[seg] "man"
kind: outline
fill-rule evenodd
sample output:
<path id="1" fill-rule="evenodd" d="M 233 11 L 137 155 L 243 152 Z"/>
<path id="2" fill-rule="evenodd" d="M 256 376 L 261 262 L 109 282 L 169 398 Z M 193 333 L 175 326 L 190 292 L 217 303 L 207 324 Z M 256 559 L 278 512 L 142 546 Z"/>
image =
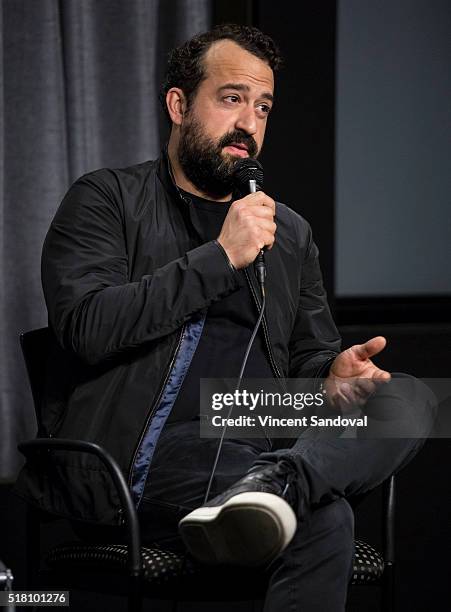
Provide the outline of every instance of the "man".
<path id="1" fill-rule="evenodd" d="M 232 200 L 233 170 L 238 158 L 259 156 L 274 95 L 273 73 L 281 61 L 273 42 L 253 27 L 222 26 L 190 40 L 172 54 L 163 93 L 172 133 L 161 159 L 122 170 L 101 170 L 84 176 L 71 187 L 53 221 L 43 251 L 43 283 L 51 327 L 57 339 L 53 359 L 63 376 L 54 377 L 43 413 L 43 430 L 49 435 L 95 441 L 111 452 L 125 472 L 140 515 L 144 539 L 172 547 L 183 547 L 178 530 L 191 553 L 205 561 L 267 566 L 270 576 L 265 610 L 343 610 L 353 557 L 353 515 L 346 497 L 372 489 L 405 463 L 421 445 L 416 439 L 329 439 L 301 437 L 288 448 L 266 438 L 251 440 L 224 440 L 209 499 L 204 505 L 205 492 L 219 441 L 199 436 L 199 378 L 236 377 L 260 309 L 259 290 L 251 265 L 262 248 L 267 247 L 267 309 L 262 330 L 255 339 L 245 373 L 247 377 L 324 377 L 330 404 L 338 409 L 357 402 L 383 428 L 395 408 L 397 421 L 415 416 L 421 438 L 427 431 L 429 394 L 415 381 L 409 379 L 409 392 L 404 398 L 389 381 L 391 375 L 376 367 L 370 359 L 384 348 L 385 340 L 380 336 L 340 353 L 340 340 L 328 308 L 310 227 L 300 216 L 262 192 Z M 102 467 L 94 457 L 59 454 L 55 461 L 50 485 L 36 464 L 25 467 L 19 487 L 46 509 L 82 520 L 120 526 L 120 504 Z"/>

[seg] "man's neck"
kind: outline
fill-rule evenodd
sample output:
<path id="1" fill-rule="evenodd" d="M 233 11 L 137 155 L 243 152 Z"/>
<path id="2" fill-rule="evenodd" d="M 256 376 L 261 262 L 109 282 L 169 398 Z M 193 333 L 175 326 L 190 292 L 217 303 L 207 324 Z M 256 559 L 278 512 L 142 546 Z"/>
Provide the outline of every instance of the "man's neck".
<path id="1" fill-rule="evenodd" d="M 220 198 L 215 197 L 198 189 L 186 176 L 179 162 L 176 150 L 174 143 L 170 139 L 168 147 L 168 154 L 174 179 L 178 187 L 187 192 L 208 200 L 220 202 L 227 202 L 231 201 L 232 193 Z"/>

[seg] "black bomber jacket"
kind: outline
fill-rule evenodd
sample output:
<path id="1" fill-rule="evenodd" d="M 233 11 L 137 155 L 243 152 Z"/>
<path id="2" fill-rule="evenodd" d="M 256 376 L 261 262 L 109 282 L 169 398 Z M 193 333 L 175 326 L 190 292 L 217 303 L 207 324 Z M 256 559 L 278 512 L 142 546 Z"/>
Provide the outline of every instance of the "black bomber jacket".
<path id="1" fill-rule="evenodd" d="M 45 240 L 42 258 L 42 280 L 53 338 L 47 368 L 46 396 L 42 407 L 41 435 L 97 442 L 114 456 L 124 473 L 138 507 L 160 432 L 174 403 L 179 373 L 189 365 L 201 333 L 209 305 L 241 288 L 241 275 L 233 268 L 221 246 L 215 240 L 202 244 L 191 222 L 188 206 L 171 177 L 167 156 L 165 152 L 159 159 L 119 170 L 103 169 L 84 175 L 72 185 L 56 213 Z M 263 325 L 266 349 L 275 377 L 321 377 L 340 350 L 340 338 L 329 311 L 318 261 L 318 252 L 308 222 L 286 206 L 276 202 L 276 242 L 266 254 L 266 285 L 267 303 Z M 61 452 L 24 465 L 16 485 L 17 492 L 44 509 L 71 518 L 119 525 L 120 503 L 103 466 L 95 456 Z M 251 266 L 245 273 L 258 313 L 260 302 L 256 279 Z"/>

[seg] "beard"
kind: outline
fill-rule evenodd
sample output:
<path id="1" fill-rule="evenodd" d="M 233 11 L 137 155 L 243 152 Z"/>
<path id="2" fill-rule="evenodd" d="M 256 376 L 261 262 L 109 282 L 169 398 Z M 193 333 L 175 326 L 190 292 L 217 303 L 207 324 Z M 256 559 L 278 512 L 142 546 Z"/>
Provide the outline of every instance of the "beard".
<path id="1" fill-rule="evenodd" d="M 233 143 L 245 143 L 250 158 L 256 158 L 258 153 L 258 147 L 253 137 L 242 131 L 236 130 L 227 133 L 216 142 L 205 134 L 200 123 L 196 118 L 192 118 L 185 124 L 180 136 L 178 148 L 178 156 L 179 162 L 186 176 L 198 190 L 213 198 L 223 198 L 232 192 L 234 181 L 233 177 L 234 167 L 240 157 L 222 153 L 223 148 Z"/>

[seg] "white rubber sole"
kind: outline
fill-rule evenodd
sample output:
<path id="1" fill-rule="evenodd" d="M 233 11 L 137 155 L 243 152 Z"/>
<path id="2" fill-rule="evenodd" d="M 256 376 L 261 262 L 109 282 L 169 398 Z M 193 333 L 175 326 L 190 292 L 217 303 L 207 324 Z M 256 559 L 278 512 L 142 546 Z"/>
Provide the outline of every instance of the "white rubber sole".
<path id="1" fill-rule="evenodd" d="M 179 531 L 184 542 L 191 554 L 201 562 L 209 564 L 232 564 L 246 566 L 256 566 L 265 564 L 281 553 L 291 540 L 295 532 L 297 524 L 296 517 L 290 505 L 282 498 L 269 493 L 259 492 L 246 492 L 235 495 L 222 505 L 217 507 L 201 507 L 193 511 L 182 519 L 179 524 Z"/>

